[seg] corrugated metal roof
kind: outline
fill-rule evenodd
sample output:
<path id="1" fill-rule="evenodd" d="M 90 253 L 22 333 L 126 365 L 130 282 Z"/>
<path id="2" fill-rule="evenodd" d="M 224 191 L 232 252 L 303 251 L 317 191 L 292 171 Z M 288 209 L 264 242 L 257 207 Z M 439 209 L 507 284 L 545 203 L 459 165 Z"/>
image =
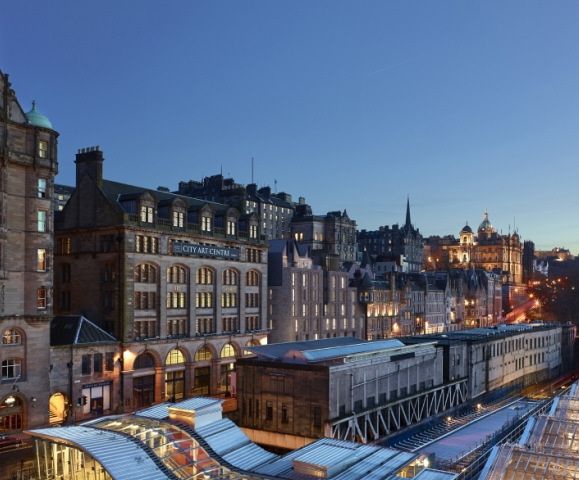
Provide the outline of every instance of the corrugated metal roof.
<path id="1" fill-rule="evenodd" d="M 103 466 L 115 480 L 167 480 L 167 475 L 161 471 L 152 459 L 135 444 L 122 435 L 109 431 L 104 431 L 80 426 L 72 427 L 51 428 L 34 430 L 34 435 L 52 439 L 56 438 L 72 443 L 87 452 Z"/>
<path id="2" fill-rule="evenodd" d="M 390 339 L 388 340 L 379 340 L 366 343 L 320 349 L 306 351 L 302 352 L 304 357 L 309 361 L 319 361 L 339 357 L 349 356 L 358 354 L 375 352 L 391 348 L 395 348 L 406 347 L 401 341 L 394 339 Z"/>
<path id="3" fill-rule="evenodd" d="M 324 339 L 304 341 L 276 343 L 272 344 L 256 346 L 246 346 L 244 348 L 261 357 L 277 360 L 281 360 L 290 351 L 297 351 L 301 352 L 324 348 L 328 348 L 366 343 L 368 341 L 352 337 L 336 337 Z"/>
<path id="4" fill-rule="evenodd" d="M 167 402 L 136 412 L 135 415 L 151 418 L 161 419 L 165 419 L 169 417 L 169 413 L 168 409 L 174 407 L 186 410 L 197 410 L 209 407 L 212 405 L 218 406 L 224 402 L 224 400 L 206 397 L 195 397 L 184 400 L 177 403 Z"/>
<path id="5" fill-rule="evenodd" d="M 209 424 L 195 430 L 209 445 L 216 453 L 232 465 L 243 470 L 252 470 L 261 465 L 270 462 L 280 457 L 267 451 L 253 443 L 230 419 L 223 419 Z"/>
<path id="6" fill-rule="evenodd" d="M 414 477 L 415 480 L 452 480 L 457 478 L 458 474 L 431 469 L 423 469 L 419 474 Z"/>

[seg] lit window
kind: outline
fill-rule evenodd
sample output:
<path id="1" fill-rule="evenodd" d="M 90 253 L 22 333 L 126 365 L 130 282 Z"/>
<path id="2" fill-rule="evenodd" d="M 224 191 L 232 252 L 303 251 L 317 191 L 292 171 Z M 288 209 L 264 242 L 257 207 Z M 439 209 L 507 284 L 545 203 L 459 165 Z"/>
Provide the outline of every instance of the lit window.
<path id="1" fill-rule="evenodd" d="M 200 361 L 211 360 L 213 359 L 213 355 L 211 349 L 207 346 L 203 346 L 196 352 L 195 357 L 195 361 Z"/>
<path id="2" fill-rule="evenodd" d="M 3 335 L 3 339 L 2 343 L 5 345 L 18 345 L 22 343 L 21 332 L 15 329 L 9 329 L 5 331 Z"/>
<path id="3" fill-rule="evenodd" d="M 227 224 L 227 234 L 232 236 L 236 235 L 236 225 L 235 221 L 228 221 Z"/>
<path id="4" fill-rule="evenodd" d="M 169 352 L 169 353 L 166 358 L 166 364 L 169 365 L 181 364 L 185 362 L 185 359 L 183 353 L 179 350 L 175 348 Z"/>
<path id="5" fill-rule="evenodd" d="M 149 223 L 153 223 L 153 207 L 141 206 L 141 222 Z"/>
<path id="6" fill-rule="evenodd" d="M 173 212 L 173 226 L 181 228 L 183 228 L 184 222 L 184 214 L 181 212 Z"/>
<path id="7" fill-rule="evenodd" d="M 236 356 L 235 355 L 235 351 L 233 347 L 230 343 L 228 343 L 222 348 L 221 353 L 221 358 L 232 357 Z"/>
<path id="8" fill-rule="evenodd" d="M 47 186 L 46 179 L 42 178 L 38 178 L 38 197 L 41 198 L 46 198 L 46 188 Z"/>
<path id="9" fill-rule="evenodd" d="M 202 216 L 201 219 L 201 230 L 205 232 L 211 232 L 211 218 L 207 216 Z"/>
<path id="10" fill-rule="evenodd" d="M 37 249 L 37 267 L 38 271 L 46 271 L 46 249 L 42 248 L 41 249 Z"/>
<path id="11" fill-rule="evenodd" d="M 47 158 L 48 144 L 46 141 L 42 140 L 40 140 L 38 146 L 38 156 L 41 158 Z"/>
<path id="12" fill-rule="evenodd" d="M 47 306 L 47 290 L 44 288 L 39 288 L 37 291 L 37 308 L 40 309 L 45 309 Z"/>

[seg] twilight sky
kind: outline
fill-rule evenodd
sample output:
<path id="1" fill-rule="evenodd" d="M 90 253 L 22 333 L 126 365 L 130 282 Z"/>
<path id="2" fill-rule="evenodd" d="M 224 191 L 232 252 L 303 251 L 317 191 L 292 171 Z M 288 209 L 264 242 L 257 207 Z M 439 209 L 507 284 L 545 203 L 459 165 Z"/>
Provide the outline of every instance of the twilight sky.
<path id="1" fill-rule="evenodd" d="M 490 221 L 500 233 L 517 230 L 522 239 L 535 241 L 536 250 L 566 247 L 579 256 L 579 1 L 571 0 L 408 1 L 404 0 L 285 0 L 202 1 L 192 0 L 101 0 L 3 1 L 0 16 L 0 69 L 8 74 L 25 112 L 36 99 L 38 111 L 47 116 L 59 134 L 59 183 L 75 185 L 74 161 L 78 148 L 100 145 L 105 157 L 104 178 L 157 189 L 161 185 L 176 191 L 179 181 L 198 180 L 221 172 L 241 183 L 254 183 L 305 198 L 316 214 L 345 209 L 361 230 L 405 222 L 406 199 L 410 197 L 412 221 L 424 236 L 458 234 L 467 221 L 475 230 L 487 209 Z"/>

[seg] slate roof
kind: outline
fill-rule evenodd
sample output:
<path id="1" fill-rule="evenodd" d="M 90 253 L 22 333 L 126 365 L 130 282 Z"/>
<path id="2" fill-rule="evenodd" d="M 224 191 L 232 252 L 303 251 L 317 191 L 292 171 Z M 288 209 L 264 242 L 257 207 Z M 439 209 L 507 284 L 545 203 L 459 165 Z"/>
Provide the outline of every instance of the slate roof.
<path id="1" fill-rule="evenodd" d="M 70 315 L 66 316 L 55 316 L 51 322 L 50 331 L 50 345 L 55 346 L 81 344 L 106 343 L 117 342 L 117 339 L 96 325 L 81 315 Z"/>

